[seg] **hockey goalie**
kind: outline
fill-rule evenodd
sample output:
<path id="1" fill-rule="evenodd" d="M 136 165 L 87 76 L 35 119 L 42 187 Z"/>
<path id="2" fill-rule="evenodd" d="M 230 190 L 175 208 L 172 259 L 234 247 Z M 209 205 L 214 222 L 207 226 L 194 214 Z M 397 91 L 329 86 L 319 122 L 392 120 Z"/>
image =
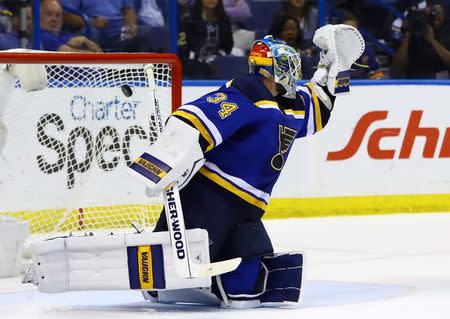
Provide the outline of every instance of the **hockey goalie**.
<path id="1" fill-rule="evenodd" d="M 156 302 L 172 301 L 207 302 L 215 305 L 243 308 L 263 306 L 268 303 L 299 302 L 301 295 L 303 256 L 298 252 L 275 252 L 261 219 L 269 202 L 272 190 L 283 168 L 294 140 L 314 134 L 327 126 L 337 95 L 349 91 L 350 67 L 364 51 L 364 40 L 355 28 L 345 25 L 327 25 L 317 30 L 313 42 L 322 49 L 319 65 L 311 81 L 299 87 L 301 61 L 298 53 L 284 42 L 269 36 L 254 42 L 249 55 L 249 75 L 232 79 L 220 88 L 178 108 L 169 118 L 161 135 L 155 143 L 130 166 L 130 172 L 144 182 L 150 196 L 164 193 L 166 204 L 153 232 L 121 235 L 58 238 L 34 245 L 31 279 L 43 292 L 60 292 L 73 290 L 126 289 L 141 289 L 147 299 Z M 184 260 L 189 267 L 212 263 L 211 269 L 181 277 L 175 263 Z M 176 211 L 177 202 L 172 200 L 174 186 L 180 189 L 181 208 Z M 231 268 L 215 267 L 218 263 L 239 259 Z M 174 222 L 176 215 L 183 213 L 185 225 Z M 182 241 L 183 226 L 187 229 L 186 242 Z"/>

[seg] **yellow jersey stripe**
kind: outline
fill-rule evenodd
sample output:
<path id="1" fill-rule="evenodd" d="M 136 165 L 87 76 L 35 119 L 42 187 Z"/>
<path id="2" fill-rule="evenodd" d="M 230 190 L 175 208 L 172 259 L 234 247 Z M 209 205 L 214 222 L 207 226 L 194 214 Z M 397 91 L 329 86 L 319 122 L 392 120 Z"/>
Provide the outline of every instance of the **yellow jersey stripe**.
<path id="1" fill-rule="evenodd" d="M 264 100 L 260 100 L 262 101 L 258 101 L 254 103 L 256 106 L 267 105 L 271 105 L 278 106 L 278 103 L 276 101 Z"/>
<path id="2" fill-rule="evenodd" d="M 182 117 L 186 119 L 194 125 L 195 127 L 205 139 L 208 143 L 208 146 L 205 152 L 207 152 L 213 149 L 215 145 L 214 141 L 208 131 L 199 119 L 194 115 L 190 113 L 184 111 L 180 109 L 179 109 L 174 112 L 171 114 L 176 115 Z"/>
<path id="3" fill-rule="evenodd" d="M 310 82 L 306 84 L 309 89 L 310 89 L 312 97 L 314 107 L 315 111 L 315 117 L 316 127 L 316 131 L 319 131 L 323 129 L 321 117 L 320 105 L 314 89 L 311 83 Z"/>
<path id="4" fill-rule="evenodd" d="M 199 171 L 200 173 L 220 186 L 231 192 L 241 198 L 245 201 L 263 210 L 266 210 L 267 204 L 263 201 L 262 201 L 239 189 L 219 175 L 209 170 L 202 166 Z"/>
<path id="5" fill-rule="evenodd" d="M 290 109 L 286 109 L 284 110 L 286 114 L 301 115 L 303 115 L 304 117 L 305 113 L 305 110 L 296 110 Z"/>

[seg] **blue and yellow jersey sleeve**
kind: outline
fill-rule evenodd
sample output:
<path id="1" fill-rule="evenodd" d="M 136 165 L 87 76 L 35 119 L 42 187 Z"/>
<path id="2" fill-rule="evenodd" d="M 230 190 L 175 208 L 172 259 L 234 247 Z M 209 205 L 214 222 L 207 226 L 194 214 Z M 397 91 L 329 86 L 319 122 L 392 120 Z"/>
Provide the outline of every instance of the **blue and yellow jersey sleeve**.
<path id="1" fill-rule="evenodd" d="M 297 138 L 306 137 L 304 136 L 312 135 L 320 131 L 325 127 L 329 120 L 331 112 L 320 99 L 319 99 L 313 86 L 310 82 L 309 82 L 301 86 L 300 86 L 297 92 L 304 104 L 304 124 L 302 129 L 297 133 Z M 324 86 L 324 90 L 328 95 L 328 90 Z M 329 94 L 331 97 L 331 99 L 334 103 L 334 97 Z"/>
<path id="2" fill-rule="evenodd" d="M 205 153 L 220 145 L 226 139 L 248 123 L 251 118 L 250 102 L 236 90 L 232 88 L 221 88 L 177 109 L 172 115 L 184 121 L 198 130 L 201 135 L 201 144 Z"/>

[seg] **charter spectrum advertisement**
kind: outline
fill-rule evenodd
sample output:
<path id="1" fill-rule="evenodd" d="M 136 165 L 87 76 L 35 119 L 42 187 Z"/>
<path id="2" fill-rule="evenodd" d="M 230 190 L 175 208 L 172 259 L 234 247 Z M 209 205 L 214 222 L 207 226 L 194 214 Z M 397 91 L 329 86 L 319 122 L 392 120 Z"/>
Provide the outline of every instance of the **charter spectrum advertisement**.
<path id="1" fill-rule="evenodd" d="M 351 87 L 351 94 L 339 96 L 329 123 L 324 130 L 313 136 L 295 141 L 279 181 L 274 190 L 273 197 L 291 198 L 302 197 L 378 195 L 413 194 L 429 194 L 450 193 L 450 86 L 426 85 L 373 85 Z M 212 88 L 186 87 L 183 91 L 183 101 L 186 103 L 207 92 Z"/>
<path id="2" fill-rule="evenodd" d="M 155 132 L 152 124 L 149 89 L 143 88 L 136 88 L 132 97 L 125 97 L 118 87 L 98 90 L 82 88 L 78 89 L 51 89 L 27 94 L 18 89 L 13 91 L 1 117 L 8 129 L 6 144 L 0 157 L 0 197 L 3 209 L 36 209 L 49 207 L 50 202 L 52 208 L 62 207 L 81 199 L 86 206 L 90 203 L 110 205 L 117 203 L 133 203 L 145 197 L 145 188 L 126 173 L 126 167 L 135 158 L 148 148 L 155 138 Z M 164 117 L 170 111 L 165 110 Z"/>

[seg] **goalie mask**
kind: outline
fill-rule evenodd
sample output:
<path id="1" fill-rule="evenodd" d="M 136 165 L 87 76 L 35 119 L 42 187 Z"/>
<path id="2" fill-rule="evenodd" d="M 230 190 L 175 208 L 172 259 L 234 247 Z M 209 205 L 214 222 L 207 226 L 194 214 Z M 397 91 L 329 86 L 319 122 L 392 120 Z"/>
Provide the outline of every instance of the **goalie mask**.
<path id="1" fill-rule="evenodd" d="M 250 74 L 259 74 L 267 78 L 273 78 L 275 82 L 281 85 L 286 92 L 282 95 L 288 98 L 295 98 L 296 93 L 297 81 L 301 79 L 301 62 L 300 55 L 293 48 L 286 44 L 283 40 L 275 39 L 270 35 L 266 35 L 263 40 L 258 40 L 253 43 L 249 58 L 249 70 Z"/>

